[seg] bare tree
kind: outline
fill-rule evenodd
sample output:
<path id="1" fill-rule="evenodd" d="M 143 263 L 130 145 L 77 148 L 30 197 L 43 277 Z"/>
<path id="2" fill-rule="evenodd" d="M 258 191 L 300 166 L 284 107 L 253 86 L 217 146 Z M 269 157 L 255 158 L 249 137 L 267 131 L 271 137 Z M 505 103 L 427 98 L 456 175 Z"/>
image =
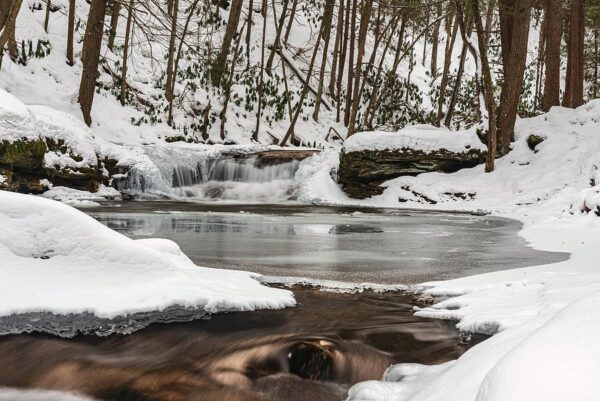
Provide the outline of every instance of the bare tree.
<path id="1" fill-rule="evenodd" d="M 169 43 L 167 65 L 166 79 L 165 96 L 168 102 L 172 102 L 173 98 L 174 80 L 174 64 L 175 43 L 177 35 L 177 24 L 179 4 L 179 0 L 173 0 L 171 19 L 170 39 Z"/>
<path id="2" fill-rule="evenodd" d="M 46 3 L 46 9 L 44 23 L 44 29 L 47 34 L 48 32 L 48 31 L 50 12 L 52 7 L 51 0 L 47 0 Z"/>
<path id="3" fill-rule="evenodd" d="M 344 1 L 345 0 L 340 0 L 339 4 L 339 8 L 337 20 L 336 25 L 336 35 L 332 57 L 332 64 L 329 84 L 328 89 L 329 95 L 333 97 L 335 96 L 335 91 L 337 79 L 337 69 L 341 43 L 342 42 L 343 28 Z"/>
<path id="4" fill-rule="evenodd" d="M 446 43 L 444 61 L 444 66 L 440 84 L 437 115 L 436 120 L 436 125 L 440 126 L 443 116 L 443 108 L 445 99 L 446 89 L 448 82 L 453 50 L 458 29 L 458 19 L 451 16 L 450 15 L 446 21 Z"/>
<path id="5" fill-rule="evenodd" d="M 227 111 L 230 98 L 231 94 L 231 90 L 233 83 L 235 68 L 239 55 L 239 49 L 241 41 L 241 37 L 244 29 L 249 20 L 247 20 L 241 28 L 236 41 L 233 57 L 227 83 L 225 88 L 225 94 L 223 106 L 221 112 L 219 116 L 221 121 L 220 126 L 220 136 L 222 140 L 225 140 L 225 123 L 227 119 Z M 248 25 L 248 30 L 252 29 Z"/>
<path id="6" fill-rule="evenodd" d="M 22 4 L 22 0 L 12 0 L 12 2 L 8 2 L 7 0 L 4 0 L 0 6 L 1 13 L 0 18 L 0 67 L 4 51 L 4 47 L 9 43 L 9 54 L 13 60 L 16 58 L 16 45 L 11 50 L 10 42 L 14 40 L 16 20 Z"/>
<path id="7" fill-rule="evenodd" d="M 242 6 L 242 0 L 232 0 L 230 7 L 228 21 L 221 48 L 213 65 L 211 74 L 212 78 L 212 82 L 215 87 L 219 85 L 223 74 L 226 69 L 226 63 L 232 41 L 238 27 Z"/>
<path id="8" fill-rule="evenodd" d="M 128 8 L 128 14 L 126 26 L 125 40 L 124 44 L 123 53 L 123 59 L 122 66 L 120 101 L 123 106 L 125 105 L 126 89 L 127 68 L 130 39 L 134 10 L 134 0 L 130 0 Z"/>
<path id="9" fill-rule="evenodd" d="M 297 121 L 302 110 L 303 104 L 310 87 L 310 81 L 314 67 L 315 61 L 319 50 L 319 46 L 323 33 L 323 28 L 324 24 L 322 19 L 316 43 L 314 47 L 312 56 L 310 61 L 308 70 L 306 76 L 305 82 L 298 101 L 295 112 L 285 135 L 280 144 L 281 146 L 285 146 L 290 138 L 293 138 L 294 134 L 295 125 Z M 325 7 L 328 7 L 328 3 L 335 1 L 333 0 L 326 0 Z"/>
<path id="10" fill-rule="evenodd" d="M 298 0 L 293 0 L 292 6 L 291 8 L 290 15 L 287 27 L 286 28 L 286 32 L 284 38 L 284 44 L 286 44 L 287 45 L 294 20 L 298 2 Z"/>
<path id="11" fill-rule="evenodd" d="M 352 0 L 352 10 L 350 24 L 350 37 L 348 67 L 346 94 L 346 106 L 344 114 L 344 125 L 348 126 L 350 119 L 352 100 L 354 77 L 354 53 L 355 49 L 356 27 L 357 5 L 357 0 Z"/>
<path id="12" fill-rule="evenodd" d="M 584 6 L 585 0 L 572 0 L 569 22 L 569 28 L 567 66 L 565 92 L 563 98 L 563 106 L 573 108 L 575 108 L 583 104 L 584 63 L 585 16 L 585 8 Z"/>
<path id="13" fill-rule="evenodd" d="M 526 64 L 527 48 L 532 4 L 533 0 L 500 0 L 501 39 L 503 66 L 504 73 L 498 117 L 498 130 L 501 137 L 502 149 L 503 154 L 509 153 L 510 143 L 514 140 L 514 128 L 516 120 L 518 106 L 521 94 L 523 78 Z"/>
<path id="14" fill-rule="evenodd" d="M 283 0 L 283 7 L 281 15 L 278 22 L 276 32 L 276 36 L 267 62 L 265 67 L 267 74 L 271 74 L 272 67 L 274 60 L 275 55 L 279 50 L 281 45 L 280 42 L 281 35 L 287 11 L 289 0 Z M 274 13 L 275 13 L 275 4 L 274 0 L 272 0 L 272 4 Z"/>
<path id="15" fill-rule="evenodd" d="M 267 0 L 263 0 L 262 5 L 263 27 L 262 34 L 261 53 L 261 57 L 260 76 L 258 90 L 258 106 L 257 111 L 256 126 L 252 138 L 254 141 L 258 141 L 258 138 L 260 126 L 260 122 L 262 114 L 262 105 L 264 93 L 264 79 L 265 57 L 265 43 L 266 31 L 267 19 L 268 7 Z"/>
<path id="16" fill-rule="evenodd" d="M 111 5 L 111 12 L 110 27 L 107 45 L 110 50 L 113 51 L 115 41 L 117 32 L 119 16 L 120 16 L 121 4 L 120 0 L 112 0 Z"/>
<path id="17" fill-rule="evenodd" d="M 74 36 L 75 14 L 75 0 L 69 0 L 68 26 L 67 29 L 67 52 L 66 56 L 68 65 L 73 66 L 74 64 L 73 48 Z"/>
<path id="18" fill-rule="evenodd" d="M 106 7 L 106 0 L 92 0 L 89 12 L 84 40 L 82 61 L 83 67 L 79 91 L 79 100 L 85 123 L 90 126 L 92 121 L 91 116 L 91 112 L 95 90 L 97 72 L 99 63 Z"/>
<path id="19" fill-rule="evenodd" d="M 544 92 L 542 104 L 542 109 L 547 111 L 553 106 L 558 106 L 560 103 L 560 68 L 561 48 L 562 26 L 562 0 L 546 0 L 544 18 L 544 22 L 546 35 L 545 56 L 545 71 Z"/>
<path id="20" fill-rule="evenodd" d="M 352 108 L 348 128 L 347 137 L 351 137 L 354 133 L 358 110 L 360 106 L 360 82 L 362 67 L 362 60 L 364 55 L 366 39 L 368 31 L 373 0 L 364 0 L 362 6 L 361 19 L 359 31 L 358 53 L 357 56 L 356 69 L 354 74 L 356 78 L 356 82 L 354 83 L 353 90 Z"/>
<path id="21" fill-rule="evenodd" d="M 246 69 L 249 69 L 250 65 L 250 56 L 251 38 L 251 34 L 253 22 L 253 8 L 254 2 L 253 0 L 249 0 L 247 20 L 248 30 L 247 28 L 246 41 L 246 61 L 247 59 Z"/>
<path id="22" fill-rule="evenodd" d="M 484 100 L 488 115 L 487 151 L 485 169 L 486 172 L 492 172 L 495 167 L 495 159 L 497 144 L 497 123 L 496 102 L 494 98 L 494 91 L 489 61 L 487 56 L 489 50 L 488 45 L 489 41 L 486 38 L 484 28 L 481 19 L 481 14 L 479 8 L 479 0 L 471 0 L 471 6 L 477 34 L 479 49 L 479 58 L 481 62 L 482 81 L 481 89 L 483 93 Z"/>
<path id="23" fill-rule="evenodd" d="M 335 0 L 326 2 L 326 6 L 323 17 L 323 32 L 322 37 L 323 43 L 322 58 L 318 82 L 318 87 L 315 106 L 312 118 L 318 122 L 318 118 L 320 110 L 321 102 L 324 86 L 324 76 L 327 63 L 327 59 L 330 35 L 332 24 L 333 9 L 335 4 Z"/>

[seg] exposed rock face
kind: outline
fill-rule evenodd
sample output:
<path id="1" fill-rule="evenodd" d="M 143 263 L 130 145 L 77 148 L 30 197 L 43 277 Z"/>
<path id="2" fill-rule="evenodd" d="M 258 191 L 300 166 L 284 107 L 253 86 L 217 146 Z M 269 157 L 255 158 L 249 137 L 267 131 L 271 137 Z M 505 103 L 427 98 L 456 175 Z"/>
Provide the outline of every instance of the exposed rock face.
<path id="1" fill-rule="evenodd" d="M 101 163 L 91 167 L 69 168 L 61 168 L 57 166 L 49 166 L 45 164 L 45 154 L 50 151 L 67 156 L 76 161 L 80 160 L 79 156 L 73 153 L 62 143 L 56 143 L 50 139 L 44 138 L 40 138 L 33 140 L 25 139 L 13 142 L 5 141 L 0 141 L 0 173 L 3 177 L 0 183 L 0 189 L 26 193 L 42 193 L 46 188 L 39 180 L 47 179 L 55 185 L 90 191 L 96 191 L 103 180 Z"/>
<path id="2" fill-rule="evenodd" d="M 257 158 L 257 167 L 263 167 L 265 166 L 283 164 L 294 160 L 301 161 L 320 152 L 317 150 L 269 150 L 254 154 Z"/>
<path id="3" fill-rule="evenodd" d="M 485 161 L 485 152 L 478 149 L 471 149 L 461 153 L 451 152 L 444 149 L 433 150 L 428 152 L 406 148 L 391 150 L 366 150 L 346 153 L 340 152 L 340 164 L 338 172 L 338 180 L 345 192 L 352 198 L 362 199 L 381 194 L 385 189 L 379 185 L 388 180 L 402 176 L 415 176 L 422 173 L 433 172 L 451 173 L 461 169 L 475 166 Z"/>

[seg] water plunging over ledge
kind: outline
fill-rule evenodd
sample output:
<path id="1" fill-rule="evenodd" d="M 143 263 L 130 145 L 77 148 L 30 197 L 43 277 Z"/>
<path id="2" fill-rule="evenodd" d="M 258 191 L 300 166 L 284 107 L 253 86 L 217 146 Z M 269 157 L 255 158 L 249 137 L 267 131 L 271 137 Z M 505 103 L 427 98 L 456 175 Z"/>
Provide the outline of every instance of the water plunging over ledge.
<path id="1" fill-rule="evenodd" d="M 185 198 L 200 201 L 267 202 L 283 202 L 295 200 L 297 190 L 294 177 L 302 159 L 311 155 L 313 151 L 283 151 L 251 153 L 227 153 L 215 151 L 201 151 L 190 149 L 147 147 L 145 151 L 147 162 L 136 164 L 130 167 L 125 176 L 115 180 L 114 185 L 121 191 L 144 198 L 159 195 L 175 198 Z"/>

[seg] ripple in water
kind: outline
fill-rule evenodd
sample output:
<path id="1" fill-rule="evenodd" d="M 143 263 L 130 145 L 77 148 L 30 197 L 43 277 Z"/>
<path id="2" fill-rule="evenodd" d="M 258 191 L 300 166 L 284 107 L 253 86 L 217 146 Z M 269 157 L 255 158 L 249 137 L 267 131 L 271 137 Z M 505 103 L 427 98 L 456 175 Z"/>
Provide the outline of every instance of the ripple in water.
<path id="1" fill-rule="evenodd" d="M 291 309 L 214 315 L 211 320 L 174 324 L 156 324 L 131 335 L 114 335 L 107 337 L 83 336 L 67 339 L 38 334 L 16 335 L 0 337 L 0 352 L 3 368 L 0 378 L 0 386 L 27 387 L 76 392 L 102 400 L 132 401 L 137 400 L 163 401 L 205 400 L 258 401 L 343 400 L 350 385 L 359 381 L 379 379 L 390 364 L 400 362 L 439 363 L 458 358 L 467 347 L 459 342 L 459 333 L 448 323 L 414 317 L 409 297 L 398 293 L 384 293 L 341 294 L 297 287 L 294 291 L 300 305 Z"/>

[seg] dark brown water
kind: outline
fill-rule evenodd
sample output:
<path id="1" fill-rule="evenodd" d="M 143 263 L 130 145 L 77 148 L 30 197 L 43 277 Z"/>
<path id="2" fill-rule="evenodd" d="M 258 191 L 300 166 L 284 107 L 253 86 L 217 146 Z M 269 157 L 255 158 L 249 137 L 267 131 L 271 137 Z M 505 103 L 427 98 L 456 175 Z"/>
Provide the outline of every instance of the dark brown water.
<path id="1" fill-rule="evenodd" d="M 155 325 L 129 336 L 112 336 L 107 338 L 79 337 L 69 340 L 43 335 L 20 335 L 0 337 L 0 386 L 29 387 L 79 392 L 101 400 L 168 400 L 172 401 L 185 400 L 343 400 L 349 386 L 359 381 L 381 378 L 384 371 L 390 364 L 400 362 L 439 363 L 457 358 L 468 346 L 460 344 L 457 332 L 449 323 L 414 317 L 410 297 L 397 293 L 384 293 L 341 294 L 303 288 L 293 290 L 300 305 L 293 309 L 217 315 L 208 320 L 182 324 Z"/>

